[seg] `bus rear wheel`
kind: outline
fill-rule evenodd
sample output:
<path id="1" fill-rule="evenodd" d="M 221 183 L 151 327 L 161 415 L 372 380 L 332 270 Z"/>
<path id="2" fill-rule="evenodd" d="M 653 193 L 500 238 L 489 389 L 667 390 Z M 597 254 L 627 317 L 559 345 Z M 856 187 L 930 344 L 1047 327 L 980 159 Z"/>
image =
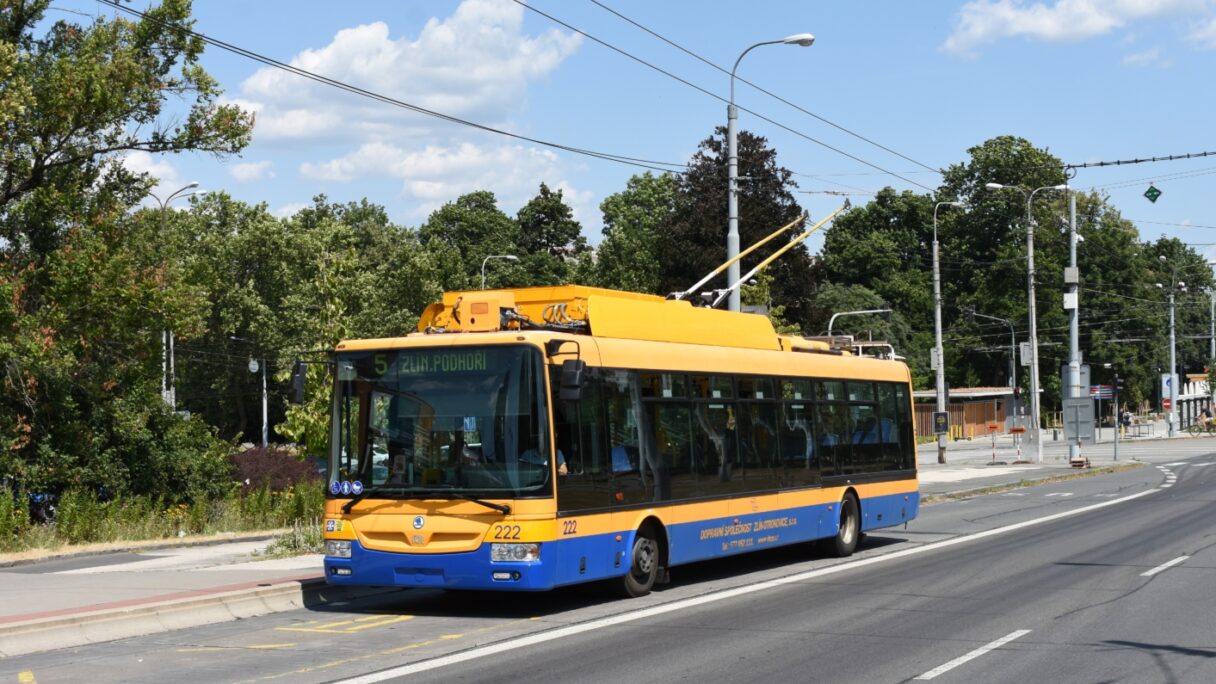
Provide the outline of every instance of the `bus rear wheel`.
<path id="1" fill-rule="evenodd" d="M 660 558 L 660 550 L 657 536 L 650 527 L 646 526 L 638 530 L 636 534 L 630 556 L 630 569 L 622 579 L 619 586 L 620 591 L 624 596 L 632 598 L 644 596 L 650 592 L 658 577 Z"/>
<path id="2" fill-rule="evenodd" d="M 859 506 L 856 497 L 850 492 L 845 495 L 840 504 L 840 515 L 838 531 L 835 537 L 826 541 L 826 549 L 830 555 L 837 557 L 846 557 L 853 554 L 861 537 Z"/>

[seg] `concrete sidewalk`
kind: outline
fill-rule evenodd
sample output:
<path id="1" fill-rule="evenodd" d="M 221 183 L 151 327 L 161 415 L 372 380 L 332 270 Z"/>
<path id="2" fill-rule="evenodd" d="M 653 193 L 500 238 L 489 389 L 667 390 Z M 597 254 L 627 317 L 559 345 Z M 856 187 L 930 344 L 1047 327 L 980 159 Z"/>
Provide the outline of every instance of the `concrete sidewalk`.
<path id="1" fill-rule="evenodd" d="M 70 557 L 0 567 L 0 658 L 308 607 L 316 607 L 357 596 L 394 590 L 348 590 L 325 585 L 321 558 L 318 554 L 274 561 L 257 557 L 270 541 L 265 538 L 197 546 L 125 551 Z M 938 464 L 936 443 L 920 445 L 918 453 L 922 494 L 948 494 L 1026 480 L 1046 479 L 1070 470 L 1067 445 L 1045 433 L 1043 462 L 1019 463 L 1018 448 L 1008 436 L 997 438 L 994 456 L 993 440 L 986 438 L 948 443 L 946 464 Z M 1082 450 L 1094 467 L 1113 463 L 1109 428 L 1106 441 Z M 1020 461 L 1033 461 L 1034 457 L 1023 443 Z M 1165 434 L 1164 424 L 1154 427 L 1158 440 Z"/>

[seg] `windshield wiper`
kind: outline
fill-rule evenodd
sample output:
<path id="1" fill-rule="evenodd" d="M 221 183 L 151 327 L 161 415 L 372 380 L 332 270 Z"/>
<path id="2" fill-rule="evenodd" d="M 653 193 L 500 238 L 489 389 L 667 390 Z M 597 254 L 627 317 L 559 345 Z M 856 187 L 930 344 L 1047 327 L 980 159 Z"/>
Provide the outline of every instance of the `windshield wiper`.
<path id="1" fill-rule="evenodd" d="M 512 512 L 510 506 L 505 504 L 497 504 L 464 494 L 453 492 L 441 494 L 434 494 L 435 498 L 440 498 L 469 501 L 500 512 L 504 515 L 508 515 Z"/>

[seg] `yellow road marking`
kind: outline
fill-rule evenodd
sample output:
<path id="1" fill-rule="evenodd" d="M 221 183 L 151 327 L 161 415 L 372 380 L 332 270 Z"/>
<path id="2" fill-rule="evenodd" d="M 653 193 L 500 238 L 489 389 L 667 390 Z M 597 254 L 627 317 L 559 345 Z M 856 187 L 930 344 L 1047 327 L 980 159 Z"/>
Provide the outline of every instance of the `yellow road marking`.
<path id="1" fill-rule="evenodd" d="M 414 619 L 413 615 L 395 616 L 373 615 L 356 619 L 328 623 L 311 627 L 307 626 L 293 627 L 277 627 L 277 631 L 338 634 L 357 633 L 364 630 L 386 626 Z M 316 621 L 310 621 L 304 625 L 315 624 Z M 351 625 L 343 628 L 335 628 L 343 625 Z"/>
<path id="2" fill-rule="evenodd" d="M 467 636 L 471 636 L 501 629 L 525 622 L 538 621 L 540 617 L 531 617 L 477 629 L 465 634 L 446 635 L 439 638 L 409 644 L 340 660 L 336 660 L 277 674 L 264 676 L 258 679 L 248 680 L 241 684 L 249 684 L 260 681 L 269 681 L 306 674 L 316 671 L 383 657 L 438 644 L 447 639 L 457 639 Z"/>
<path id="3" fill-rule="evenodd" d="M 241 646 L 208 646 L 176 649 L 176 652 L 185 653 L 223 651 L 228 652 L 235 650 L 249 649 L 252 650 L 270 650 L 288 648 L 296 646 L 296 643 L 282 643 L 278 644 L 257 644 Z"/>
<path id="4" fill-rule="evenodd" d="M 18 674 L 18 681 L 22 684 L 37 684 L 36 679 L 32 671 L 24 671 Z"/>

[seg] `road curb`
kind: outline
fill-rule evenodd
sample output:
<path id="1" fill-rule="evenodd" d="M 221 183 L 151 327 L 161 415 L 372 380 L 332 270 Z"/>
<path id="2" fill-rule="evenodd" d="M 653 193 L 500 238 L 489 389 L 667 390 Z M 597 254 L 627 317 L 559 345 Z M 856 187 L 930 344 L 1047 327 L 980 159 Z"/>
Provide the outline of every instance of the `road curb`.
<path id="1" fill-rule="evenodd" d="M 259 584 L 253 587 L 167 600 L 150 599 L 147 603 L 68 614 L 34 618 L 0 625 L 0 658 L 4 658 L 116 640 L 306 608 L 399 590 L 331 587 L 320 577 Z"/>
<path id="2" fill-rule="evenodd" d="M 272 540 L 291 531 L 291 527 L 243 533 L 235 533 L 191 539 L 169 538 L 162 540 L 152 540 L 132 541 L 127 544 L 102 549 L 92 548 L 84 548 L 32 558 L 20 559 L 4 559 L 0 556 L 0 569 L 68 559 L 124 553 L 161 550 L 171 548 L 183 548 L 213 546 L 237 542 Z"/>

